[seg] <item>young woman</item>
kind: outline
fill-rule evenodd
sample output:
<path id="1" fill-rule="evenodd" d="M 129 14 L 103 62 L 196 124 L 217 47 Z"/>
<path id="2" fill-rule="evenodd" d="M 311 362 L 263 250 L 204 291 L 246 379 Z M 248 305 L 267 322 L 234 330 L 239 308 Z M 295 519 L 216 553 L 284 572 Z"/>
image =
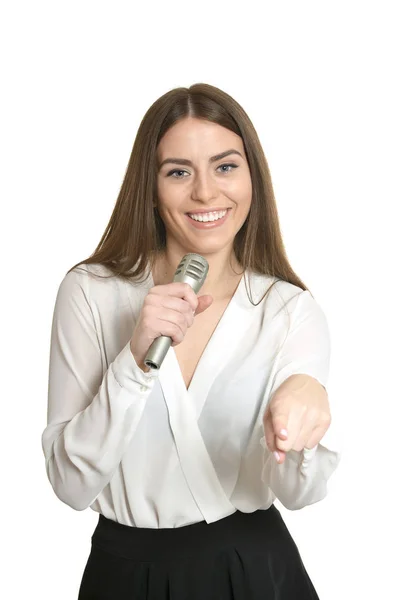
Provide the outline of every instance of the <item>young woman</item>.
<path id="1" fill-rule="evenodd" d="M 213 86 L 199 84 L 167 92 L 150 107 L 140 126 L 113 214 L 94 255 L 71 268 L 60 284 L 53 317 L 49 378 L 48 423 L 42 437 L 48 477 L 58 498 L 76 510 L 90 508 L 100 514 L 79 591 L 79 600 L 228 600 L 307 600 L 318 598 L 296 546 L 273 501 L 278 498 L 286 508 L 296 510 L 325 498 L 327 481 L 339 462 L 339 453 L 326 443 L 331 415 L 326 389 L 330 352 L 329 331 L 324 312 L 290 266 L 284 249 L 269 170 L 259 139 L 248 116 L 233 98 Z M 204 256 L 210 269 L 199 296 L 188 285 L 172 281 L 182 256 L 192 252 Z M 149 369 L 143 361 L 151 344 L 160 335 L 169 336 L 173 342 L 159 370 Z"/>

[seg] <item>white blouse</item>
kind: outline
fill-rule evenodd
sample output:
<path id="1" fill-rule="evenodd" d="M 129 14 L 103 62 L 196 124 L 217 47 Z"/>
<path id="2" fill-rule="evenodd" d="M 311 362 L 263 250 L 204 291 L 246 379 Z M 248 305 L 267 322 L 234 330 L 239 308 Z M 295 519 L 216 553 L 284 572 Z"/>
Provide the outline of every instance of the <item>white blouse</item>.
<path id="1" fill-rule="evenodd" d="M 174 349 L 170 348 L 159 370 L 144 373 L 135 362 L 129 343 L 146 295 L 154 283 L 150 269 L 145 283 L 129 283 L 119 278 L 101 279 L 94 275 L 111 273 L 100 265 L 84 265 L 85 272 L 77 268 L 66 275 L 60 284 L 55 304 L 51 335 L 47 425 L 41 437 L 48 478 L 58 498 L 76 510 L 91 509 L 124 525 L 151 528 L 172 528 L 203 521 L 210 523 L 239 510 L 245 512 L 268 508 L 276 498 L 287 508 L 294 510 L 322 500 L 327 492 L 327 481 L 337 466 L 342 453 L 328 441 L 333 422 L 320 444 L 309 450 L 288 452 L 284 463 L 279 465 L 265 443 L 262 419 L 267 403 L 276 389 L 293 373 L 310 374 L 326 387 L 330 357 L 330 336 L 325 314 L 309 292 L 285 281 L 278 281 L 258 306 L 253 306 L 247 297 L 246 284 L 250 284 L 253 301 L 257 303 L 275 279 L 246 271 L 203 352 L 187 391 Z"/>

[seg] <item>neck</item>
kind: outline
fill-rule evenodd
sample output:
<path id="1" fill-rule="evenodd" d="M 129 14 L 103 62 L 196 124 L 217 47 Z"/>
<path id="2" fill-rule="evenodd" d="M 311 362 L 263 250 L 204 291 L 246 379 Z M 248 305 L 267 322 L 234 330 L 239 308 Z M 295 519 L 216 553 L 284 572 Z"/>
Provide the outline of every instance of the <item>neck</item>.
<path id="1" fill-rule="evenodd" d="M 224 300 L 232 295 L 244 271 L 234 255 L 230 258 L 231 255 L 219 253 L 212 255 L 201 254 L 208 261 L 209 267 L 208 274 L 204 283 L 200 290 L 199 295 L 203 295 L 210 294 L 216 302 Z M 154 285 L 162 285 L 172 282 L 177 267 L 183 255 L 167 249 L 164 252 L 159 254 L 157 258 L 153 274 Z"/>

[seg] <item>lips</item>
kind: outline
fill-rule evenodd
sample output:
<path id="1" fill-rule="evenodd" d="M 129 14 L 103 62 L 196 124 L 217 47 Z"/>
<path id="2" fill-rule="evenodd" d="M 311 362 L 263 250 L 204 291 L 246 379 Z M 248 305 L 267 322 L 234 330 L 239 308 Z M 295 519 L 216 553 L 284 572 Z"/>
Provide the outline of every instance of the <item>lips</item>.
<path id="1" fill-rule="evenodd" d="M 229 217 L 230 209 L 225 209 L 225 213 L 222 217 L 215 220 L 201 221 L 194 219 L 188 214 L 185 215 L 191 227 L 200 230 L 212 230 L 221 227 L 226 221 Z"/>

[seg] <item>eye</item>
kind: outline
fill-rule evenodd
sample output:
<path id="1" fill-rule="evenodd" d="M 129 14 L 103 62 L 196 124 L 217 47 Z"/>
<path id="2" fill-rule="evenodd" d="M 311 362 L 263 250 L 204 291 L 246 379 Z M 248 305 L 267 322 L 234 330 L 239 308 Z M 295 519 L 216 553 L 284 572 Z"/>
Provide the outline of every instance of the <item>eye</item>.
<path id="1" fill-rule="evenodd" d="M 218 168 L 220 169 L 224 167 L 231 167 L 232 169 L 228 171 L 222 171 L 225 173 L 232 172 L 230 171 L 238 167 L 236 166 L 238 165 L 232 163 L 228 164 L 224 164 L 219 166 Z"/>
<path id="2" fill-rule="evenodd" d="M 188 172 L 183 170 L 177 169 L 171 171 L 167 174 L 168 178 L 170 176 L 172 176 L 177 173 L 179 174 L 182 173 L 186 173 Z M 174 177 L 178 179 L 182 177 Z"/>

